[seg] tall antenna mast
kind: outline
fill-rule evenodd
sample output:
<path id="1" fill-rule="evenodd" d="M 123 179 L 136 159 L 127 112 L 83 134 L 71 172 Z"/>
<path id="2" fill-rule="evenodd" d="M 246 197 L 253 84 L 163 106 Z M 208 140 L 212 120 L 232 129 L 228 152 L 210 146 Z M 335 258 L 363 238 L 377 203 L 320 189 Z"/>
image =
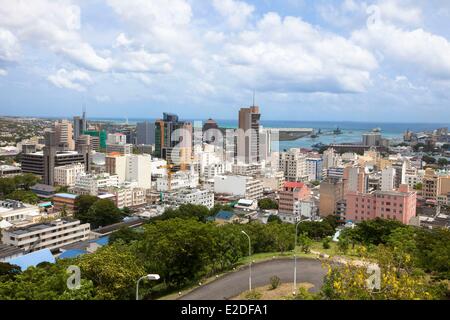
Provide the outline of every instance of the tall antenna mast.
<path id="1" fill-rule="evenodd" d="M 251 106 L 255 106 L 255 90 L 253 90 L 253 105 Z"/>

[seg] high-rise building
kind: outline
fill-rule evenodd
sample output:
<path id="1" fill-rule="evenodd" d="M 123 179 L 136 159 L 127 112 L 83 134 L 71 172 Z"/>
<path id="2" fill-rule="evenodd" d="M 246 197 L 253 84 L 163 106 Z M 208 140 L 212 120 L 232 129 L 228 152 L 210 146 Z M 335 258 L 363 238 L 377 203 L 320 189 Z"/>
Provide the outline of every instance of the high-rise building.
<path id="1" fill-rule="evenodd" d="M 143 121 L 145 122 L 138 123 L 137 126 L 137 144 L 140 145 L 151 145 L 155 144 L 155 123 L 152 123 L 148 121 Z"/>
<path id="2" fill-rule="evenodd" d="M 86 113 L 87 112 L 83 111 L 83 116 L 80 118 L 79 116 L 75 116 L 73 122 L 73 139 L 76 141 L 79 137 L 80 135 L 84 134 L 84 133 L 87 129 Z"/>
<path id="3" fill-rule="evenodd" d="M 127 155 L 123 156 L 111 154 L 107 156 L 105 160 L 106 172 L 107 172 L 113 175 L 119 175 L 119 183 L 128 182 L 136 182 L 139 188 L 150 189 L 151 187 L 151 174 L 152 160 L 151 156 L 147 155 Z"/>
<path id="4" fill-rule="evenodd" d="M 182 169 L 186 169 L 191 162 L 193 145 L 193 128 L 192 123 L 180 121 L 177 115 L 168 113 L 163 113 L 163 119 L 155 121 L 155 156 L 161 158 L 165 159 L 171 164 L 173 164 Z"/>
<path id="5" fill-rule="evenodd" d="M 396 172 L 395 168 L 390 167 L 383 170 L 382 169 L 381 184 L 381 191 L 391 191 L 395 189 Z"/>
<path id="6" fill-rule="evenodd" d="M 32 173 L 41 177 L 44 184 L 53 186 L 55 181 L 54 175 L 55 171 L 55 167 L 78 163 L 83 163 L 85 166 L 85 171 L 88 172 L 90 168 L 90 150 L 87 148 L 83 148 L 82 152 L 70 151 L 60 151 L 57 145 L 57 140 L 55 131 L 47 131 L 45 134 L 45 146 L 42 152 L 31 153 L 22 155 L 21 160 L 21 165 L 23 173 Z"/>
<path id="7" fill-rule="evenodd" d="M 57 142 L 57 145 L 61 148 L 65 150 L 74 150 L 75 148 L 75 143 L 73 137 L 73 128 L 72 123 L 66 120 L 57 121 L 54 125 Z"/>
<path id="8" fill-rule="evenodd" d="M 248 108 L 241 108 L 239 112 L 239 127 L 237 141 L 237 161 L 247 163 L 260 162 L 260 120 L 261 116 L 259 106 L 253 106 Z"/>

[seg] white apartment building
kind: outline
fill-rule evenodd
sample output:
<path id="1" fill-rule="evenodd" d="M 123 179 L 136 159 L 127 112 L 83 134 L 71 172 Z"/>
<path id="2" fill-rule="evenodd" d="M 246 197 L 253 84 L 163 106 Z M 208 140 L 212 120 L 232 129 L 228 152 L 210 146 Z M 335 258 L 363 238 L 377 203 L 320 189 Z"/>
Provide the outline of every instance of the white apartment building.
<path id="1" fill-rule="evenodd" d="M 152 163 L 152 159 L 150 155 L 130 155 L 132 154 L 120 156 L 116 155 L 111 155 L 107 156 L 105 161 L 106 171 L 107 172 L 113 175 L 118 175 L 119 179 L 119 183 L 130 182 L 136 182 L 138 187 L 146 189 L 150 189 L 151 187 Z"/>
<path id="2" fill-rule="evenodd" d="M 322 180 L 323 172 L 323 160 L 320 158 L 307 158 L 306 161 L 306 175 L 308 176 L 308 180 L 311 181 L 318 181 Z"/>
<path id="3" fill-rule="evenodd" d="M 192 189 L 186 189 L 172 192 L 168 192 L 163 195 L 163 203 L 171 205 L 178 206 L 183 204 L 187 204 L 202 205 L 210 209 L 214 207 L 214 193 L 210 191 L 206 190 Z"/>
<path id="4" fill-rule="evenodd" d="M 25 204 L 21 202 L 13 200 L 0 200 L 0 229 L 12 227 L 15 223 L 16 224 L 20 223 L 24 221 L 33 221 L 40 218 L 41 216 L 40 212 L 38 207 L 33 205 Z"/>
<path id="5" fill-rule="evenodd" d="M 422 183 L 423 182 L 423 178 L 425 174 L 425 170 L 418 170 L 415 168 L 409 168 L 411 169 L 406 169 L 405 176 L 405 184 L 407 184 L 412 190 L 418 183 Z"/>
<path id="6" fill-rule="evenodd" d="M 262 198 L 263 194 L 263 186 L 261 181 L 252 177 L 246 176 L 241 176 L 228 175 L 224 176 L 218 176 L 214 177 L 214 193 L 227 194 L 238 196 L 251 200 L 258 199 Z"/>
<path id="7" fill-rule="evenodd" d="M 197 188 L 199 183 L 199 176 L 196 172 L 190 171 L 179 171 L 171 175 L 171 177 L 167 176 L 159 177 L 156 184 L 158 192 L 163 192 L 171 190 L 175 190 L 185 188 Z"/>
<path id="8" fill-rule="evenodd" d="M 333 148 L 331 148 L 324 151 L 322 158 L 323 156 L 323 169 L 327 169 L 335 167 L 340 167 L 342 163 L 341 158 L 335 151 Z"/>
<path id="9" fill-rule="evenodd" d="M 119 187 L 119 175 L 111 175 L 108 173 L 103 173 L 101 174 L 82 174 L 77 177 L 74 188 L 74 192 L 78 194 L 87 194 L 97 196 L 99 193 L 99 189 L 106 189 L 112 187 Z"/>
<path id="10" fill-rule="evenodd" d="M 282 189 L 283 186 L 285 181 L 284 175 L 284 171 L 278 171 L 270 168 L 263 171 L 262 175 L 258 178 L 262 183 L 264 189 L 269 189 L 274 191 Z"/>
<path id="11" fill-rule="evenodd" d="M 261 173 L 262 168 L 261 164 L 249 164 L 240 163 L 232 165 L 232 174 L 234 175 L 253 176 L 260 175 Z"/>
<path id="12" fill-rule="evenodd" d="M 79 220 L 60 219 L 51 222 L 34 224 L 24 228 L 15 228 L 2 231 L 2 242 L 30 252 L 46 249 L 55 250 L 72 243 L 88 240 L 90 231 L 90 224 L 81 224 Z"/>
<path id="13" fill-rule="evenodd" d="M 207 166 L 204 167 L 203 178 L 208 179 L 212 178 L 218 175 L 223 175 L 225 172 L 225 166 L 223 163 L 220 163 L 216 164 L 211 164 Z"/>
<path id="14" fill-rule="evenodd" d="M 80 163 L 75 163 L 77 164 L 72 164 L 63 166 L 55 167 L 54 172 L 54 179 L 55 185 L 73 187 L 75 184 L 76 179 L 78 175 L 86 173 L 85 172 L 85 165 Z"/>
<path id="15" fill-rule="evenodd" d="M 132 185 L 121 185 L 116 188 L 108 188 L 101 191 L 107 191 L 107 194 L 99 196 L 99 198 L 106 197 L 112 200 L 119 209 L 134 207 L 139 206 L 146 204 L 146 189 L 136 187 Z"/>
<path id="16" fill-rule="evenodd" d="M 280 167 L 280 170 L 284 171 L 285 177 L 287 181 L 307 181 L 308 177 L 306 171 L 306 154 L 301 153 L 301 149 L 293 148 L 286 152 L 280 153 L 280 159 L 279 163 Z"/>
<path id="17" fill-rule="evenodd" d="M 396 171 L 393 167 L 389 167 L 382 170 L 381 179 L 381 191 L 393 191 L 395 188 Z"/>

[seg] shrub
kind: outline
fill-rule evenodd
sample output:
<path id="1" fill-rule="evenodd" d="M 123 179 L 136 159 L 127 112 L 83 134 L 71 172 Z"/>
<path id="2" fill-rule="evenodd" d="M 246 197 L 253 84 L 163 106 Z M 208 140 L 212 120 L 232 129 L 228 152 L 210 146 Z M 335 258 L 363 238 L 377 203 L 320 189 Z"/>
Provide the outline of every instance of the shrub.
<path id="1" fill-rule="evenodd" d="M 278 288 L 281 283 L 281 279 L 277 276 L 272 276 L 270 279 L 271 290 L 274 290 Z"/>

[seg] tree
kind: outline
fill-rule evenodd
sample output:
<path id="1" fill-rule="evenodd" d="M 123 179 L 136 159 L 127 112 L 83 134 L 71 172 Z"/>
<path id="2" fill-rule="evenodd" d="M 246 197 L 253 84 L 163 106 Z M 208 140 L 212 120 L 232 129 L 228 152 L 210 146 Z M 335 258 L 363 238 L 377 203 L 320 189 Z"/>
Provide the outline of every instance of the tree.
<path id="1" fill-rule="evenodd" d="M 267 223 L 277 223 L 281 224 L 282 222 L 281 218 L 276 215 L 270 215 L 268 218 Z"/>
<path id="2" fill-rule="evenodd" d="M 422 161 L 426 162 L 428 164 L 434 164 L 436 163 L 436 159 L 434 157 L 430 157 L 430 156 L 425 155 L 422 157 Z"/>
<path id="3" fill-rule="evenodd" d="M 414 185 L 414 189 L 417 190 L 422 190 L 423 188 L 423 184 L 422 183 L 418 183 Z"/>
<path id="4" fill-rule="evenodd" d="M 167 220 L 176 218 L 189 219 L 194 218 L 202 222 L 206 222 L 208 217 L 211 215 L 207 207 L 200 205 L 188 204 L 184 204 L 175 209 L 170 208 L 164 211 L 162 215 L 153 219 L 154 220 Z"/>
<path id="5" fill-rule="evenodd" d="M 21 268 L 18 266 L 7 263 L 0 262 L 0 282 L 1 282 L 9 280 L 13 280 L 15 277 L 16 276 L 21 273 Z"/>
<path id="6" fill-rule="evenodd" d="M 78 197 L 77 197 L 75 201 L 75 206 L 77 210 L 74 215 L 76 219 L 78 219 L 82 221 L 86 221 L 88 212 L 92 205 L 99 200 L 97 197 L 89 195 L 82 195 Z"/>
<path id="7" fill-rule="evenodd" d="M 278 288 L 281 283 L 281 279 L 277 276 L 272 276 L 270 279 L 270 281 L 271 289 L 274 290 Z"/>
<path id="8" fill-rule="evenodd" d="M 16 183 L 17 186 L 24 189 L 24 190 L 28 191 L 31 187 L 35 185 L 39 182 L 40 178 L 33 174 L 29 173 L 24 173 L 26 174 L 20 175 L 15 177 Z"/>
<path id="9" fill-rule="evenodd" d="M 441 158 L 438 160 L 438 164 L 440 167 L 444 167 L 448 165 L 449 161 L 445 158 Z"/>
<path id="10" fill-rule="evenodd" d="M 89 209 L 85 217 L 83 217 L 82 223 L 90 223 L 92 228 L 97 228 L 103 226 L 107 226 L 119 222 L 123 219 L 123 215 L 121 211 L 117 208 L 113 202 L 107 199 L 102 199 L 95 202 Z"/>
<path id="11" fill-rule="evenodd" d="M 109 238 L 109 242 L 110 244 L 121 241 L 127 244 L 131 243 L 132 242 L 140 240 L 143 238 L 143 234 L 138 232 L 132 228 L 124 227 L 111 234 Z"/>
<path id="12" fill-rule="evenodd" d="M 278 203 L 272 199 L 268 198 L 265 198 L 258 201 L 258 205 L 261 210 L 267 210 L 278 209 Z"/>
<path id="13" fill-rule="evenodd" d="M 330 240 L 331 242 L 330 238 L 327 237 L 323 239 L 322 244 L 323 249 L 330 249 L 331 245 L 330 247 Z"/>
<path id="14" fill-rule="evenodd" d="M 395 229 L 399 228 L 403 228 L 407 227 L 400 222 L 395 220 L 388 220 L 377 218 L 372 220 L 367 220 L 360 223 L 352 230 L 347 229 L 343 231 L 343 235 L 347 234 L 349 236 L 349 240 L 353 240 L 367 245 L 370 244 L 377 245 L 386 243 L 389 236 Z"/>
<path id="15" fill-rule="evenodd" d="M 304 233 L 302 233 L 299 237 L 299 241 L 301 248 L 302 251 L 306 254 L 308 254 L 310 251 L 312 243 L 312 241 L 308 236 L 306 232 Z"/>
<path id="16" fill-rule="evenodd" d="M 104 300 L 131 299 L 134 298 L 136 282 L 139 278 L 148 273 L 144 268 L 143 264 L 138 258 L 133 248 L 122 243 L 117 243 L 100 248 L 94 254 L 84 255 L 77 259 L 76 264 L 80 267 L 82 275 L 88 280 L 92 280 L 96 293 L 96 298 Z"/>
<path id="17" fill-rule="evenodd" d="M 145 261 L 147 270 L 160 274 L 164 282 L 171 288 L 178 288 L 194 281 L 206 273 L 213 264 L 215 258 L 220 253 L 216 251 L 217 245 L 215 234 L 217 227 L 211 224 L 202 223 L 195 219 L 187 219 L 175 218 L 170 220 L 158 221 L 145 225 L 144 240 L 140 242 L 139 250 L 143 255 L 142 259 Z"/>
<path id="18" fill-rule="evenodd" d="M 10 194 L 16 190 L 16 184 L 13 178 L 0 178 L 0 194 L 4 196 L 5 196 L 8 194 Z"/>
<path id="19" fill-rule="evenodd" d="M 30 191 L 20 190 L 16 190 L 6 196 L 8 199 L 15 200 L 30 204 L 35 204 L 39 202 L 39 197 L 34 193 Z"/>
<path id="20" fill-rule="evenodd" d="M 380 288 L 372 288 L 368 286 L 369 275 L 365 267 L 361 267 L 351 263 L 343 264 L 328 264 L 328 270 L 321 292 L 324 299 L 337 300 L 414 300 L 418 299 L 423 300 L 441 299 L 445 291 L 443 283 L 436 283 L 429 280 L 416 270 L 402 268 L 410 263 L 406 255 L 402 261 L 394 259 L 392 251 L 385 247 L 381 247 L 376 257 L 376 261 L 378 261 L 378 266 L 381 271 L 380 278 Z"/>

